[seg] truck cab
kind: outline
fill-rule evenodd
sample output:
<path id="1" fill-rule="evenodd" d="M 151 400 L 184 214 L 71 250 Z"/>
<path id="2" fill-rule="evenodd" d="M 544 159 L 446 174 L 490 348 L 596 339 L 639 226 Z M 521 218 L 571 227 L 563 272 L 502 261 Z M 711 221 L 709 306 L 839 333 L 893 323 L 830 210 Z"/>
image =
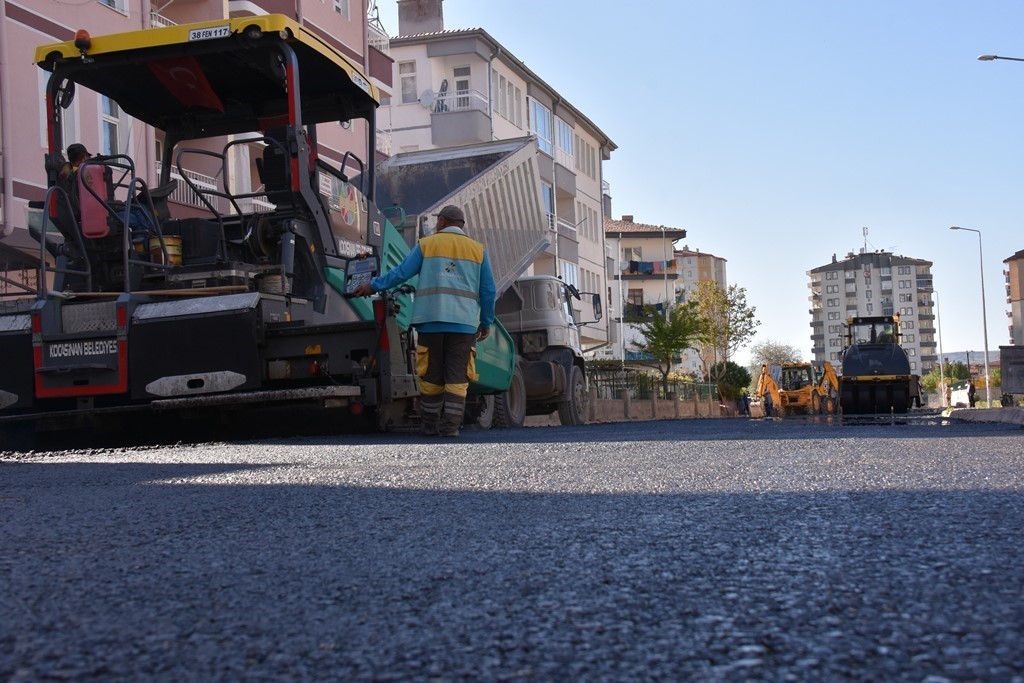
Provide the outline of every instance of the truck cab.
<path id="1" fill-rule="evenodd" d="M 586 419 L 587 395 L 586 376 L 579 327 L 594 320 L 578 321 L 573 306 L 574 299 L 592 303 L 595 318 L 601 318 L 600 295 L 579 292 L 575 287 L 554 276 L 522 276 L 496 301 L 496 316 L 513 338 L 517 354 L 517 366 L 522 375 L 526 398 L 526 415 L 546 415 L 558 410 L 562 424 L 582 424 Z"/>

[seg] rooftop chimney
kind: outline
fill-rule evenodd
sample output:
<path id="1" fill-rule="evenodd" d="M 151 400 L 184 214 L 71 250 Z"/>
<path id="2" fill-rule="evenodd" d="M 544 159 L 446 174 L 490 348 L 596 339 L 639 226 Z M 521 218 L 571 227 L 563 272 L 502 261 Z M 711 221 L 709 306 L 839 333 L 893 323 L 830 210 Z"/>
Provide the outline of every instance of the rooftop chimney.
<path id="1" fill-rule="evenodd" d="M 397 0 L 398 8 L 398 36 L 404 36 L 425 33 L 439 32 L 444 30 L 443 13 L 442 6 L 443 0 Z"/>
<path id="2" fill-rule="evenodd" d="M 632 215 L 623 215 L 621 219 L 622 222 L 629 223 L 633 223 L 634 221 L 634 216 Z"/>

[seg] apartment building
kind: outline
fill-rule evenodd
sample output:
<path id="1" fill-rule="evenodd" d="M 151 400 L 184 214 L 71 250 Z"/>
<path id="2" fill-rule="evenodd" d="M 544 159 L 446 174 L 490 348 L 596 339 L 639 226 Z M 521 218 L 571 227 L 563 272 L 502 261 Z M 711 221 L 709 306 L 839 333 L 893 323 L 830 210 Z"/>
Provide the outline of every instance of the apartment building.
<path id="1" fill-rule="evenodd" d="M 1024 291 L 1024 249 L 1017 252 L 1003 261 L 1006 266 L 1003 272 L 1005 280 L 1008 310 L 1007 315 L 1009 322 L 1008 328 L 1010 345 L 1020 346 L 1024 344 L 1024 302 L 1022 302 L 1022 291 Z"/>
<path id="2" fill-rule="evenodd" d="M 610 258 L 605 242 L 602 164 L 618 146 L 586 116 L 484 29 L 445 29 L 441 0 L 399 0 L 399 35 L 390 40 L 395 94 L 381 111 L 380 124 L 389 131 L 395 154 L 535 136 L 540 150 L 538 161 L 543 205 L 552 235 L 551 246 L 533 263 L 531 274 L 558 275 L 583 291 L 606 294 L 606 274 Z M 583 348 L 599 347 L 610 343 L 608 314 L 599 323 L 582 328 Z"/>
<path id="3" fill-rule="evenodd" d="M 839 369 L 841 365 L 847 319 L 856 316 L 900 315 L 902 345 L 909 357 L 914 374 L 927 374 L 937 362 L 935 301 L 930 261 L 907 257 L 886 252 L 862 250 L 858 253 L 849 252 L 841 261 L 834 254 L 831 263 L 806 271 L 809 276 L 812 354 L 815 362 L 829 361 Z"/>
<path id="4" fill-rule="evenodd" d="M 44 95 L 47 73 L 31 62 L 38 45 L 74 39 L 77 28 L 98 35 L 214 19 L 282 12 L 294 18 L 352 59 L 384 93 L 390 93 L 392 70 L 386 35 L 375 20 L 375 2 L 366 0 L 332 0 L 301 4 L 272 0 L 191 0 L 182 3 L 116 0 L 56 3 L 37 0 L 0 3 L 0 183 L 0 274 L 34 287 L 40 246 L 28 233 L 28 202 L 42 200 L 47 187 L 43 160 L 47 145 Z M 91 92 L 79 92 L 64 116 L 64 143 L 81 142 L 94 154 L 130 154 L 140 176 L 150 184 L 155 183 L 163 141 L 160 133 L 122 113 L 114 102 Z M 361 120 L 346 125 L 320 126 L 317 146 L 320 156 L 339 165 L 348 149 L 367 160 L 374 159 L 379 139 L 386 148 L 386 136 L 378 136 Z M 181 217 L 203 212 L 202 202 L 181 181 L 170 199 L 172 214 Z M 197 186 L 217 188 L 218 170 L 198 162 L 195 168 L 183 166 L 183 171 Z M 253 166 L 261 151 L 259 143 L 232 146 L 230 163 Z M 14 290 L 0 279 L 0 295 Z M 182 179 L 176 168 L 171 177 Z"/>
<path id="5" fill-rule="evenodd" d="M 627 321 L 632 317 L 642 314 L 644 306 L 653 306 L 656 312 L 688 299 L 701 281 L 713 281 L 723 290 L 727 288 L 726 259 L 685 246 L 677 250 L 674 244 L 688 235 L 685 229 L 636 222 L 633 215 L 624 215 L 619 220 L 605 219 L 605 233 L 610 247 L 617 256 L 616 262 L 609 272 L 613 323 L 619 330 L 615 337 L 621 339 L 602 351 L 598 358 L 628 360 L 639 358 L 631 343 L 641 338 L 635 326 Z M 701 376 L 705 371 L 695 350 L 689 349 L 682 352 L 676 370 Z"/>

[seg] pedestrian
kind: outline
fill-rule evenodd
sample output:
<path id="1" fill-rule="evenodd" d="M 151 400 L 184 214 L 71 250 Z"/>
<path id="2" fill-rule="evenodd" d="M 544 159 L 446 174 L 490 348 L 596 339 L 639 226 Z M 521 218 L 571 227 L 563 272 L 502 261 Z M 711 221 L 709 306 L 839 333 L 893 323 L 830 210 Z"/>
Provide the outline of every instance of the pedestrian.
<path id="1" fill-rule="evenodd" d="M 973 380 L 969 380 L 968 383 L 968 398 L 970 407 L 974 409 L 976 402 L 976 389 Z"/>
<path id="2" fill-rule="evenodd" d="M 952 393 L 951 383 L 947 382 L 945 388 L 945 407 L 951 407 L 951 403 Z"/>
<path id="3" fill-rule="evenodd" d="M 398 267 L 354 289 L 354 295 L 365 296 L 395 287 L 418 274 L 419 278 L 413 306 L 412 323 L 417 333 L 417 373 L 420 379 L 420 410 L 425 434 L 457 437 L 463 420 L 470 377 L 470 364 L 476 341 L 487 339 L 494 319 L 495 284 L 489 258 L 483 244 L 469 237 L 465 231 L 465 214 L 459 206 L 447 205 L 438 213 L 435 234 L 421 238 Z"/>

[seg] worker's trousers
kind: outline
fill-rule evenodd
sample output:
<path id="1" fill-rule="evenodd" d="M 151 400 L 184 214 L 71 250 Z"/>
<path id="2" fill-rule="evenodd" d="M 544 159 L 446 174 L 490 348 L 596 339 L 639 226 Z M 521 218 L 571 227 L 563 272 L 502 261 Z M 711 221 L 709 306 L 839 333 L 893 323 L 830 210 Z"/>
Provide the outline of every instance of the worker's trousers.
<path id="1" fill-rule="evenodd" d="M 421 415 L 425 430 L 429 433 L 438 430 L 443 434 L 456 433 L 462 424 L 470 378 L 470 364 L 477 335 L 470 333 L 436 332 L 431 333 L 420 332 L 418 336 L 417 353 L 417 373 L 420 378 L 421 402 Z"/>

